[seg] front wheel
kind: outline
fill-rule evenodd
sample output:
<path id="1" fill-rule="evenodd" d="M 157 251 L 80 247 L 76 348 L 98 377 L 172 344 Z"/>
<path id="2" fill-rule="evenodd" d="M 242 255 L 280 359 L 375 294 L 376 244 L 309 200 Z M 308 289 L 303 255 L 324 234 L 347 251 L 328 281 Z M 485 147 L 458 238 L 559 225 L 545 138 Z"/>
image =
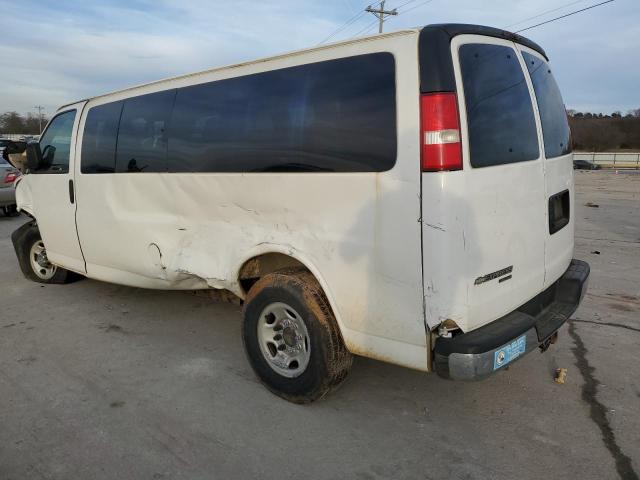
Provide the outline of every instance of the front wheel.
<path id="1" fill-rule="evenodd" d="M 276 395 L 295 403 L 308 403 L 320 398 L 336 387 L 346 378 L 352 363 L 352 356 L 345 346 L 335 318 L 320 286 L 310 272 L 299 270 L 288 270 L 269 274 L 260 279 L 250 290 L 246 299 L 242 332 L 244 347 L 252 368 L 265 386 Z"/>
<path id="2" fill-rule="evenodd" d="M 50 284 L 62 284 L 68 281 L 70 272 L 67 270 L 50 263 L 47 256 L 46 249 L 35 222 L 31 222 L 22 226 L 12 234 L 12 239 L 20 267 L 25 277 L 35 282 Z"/>

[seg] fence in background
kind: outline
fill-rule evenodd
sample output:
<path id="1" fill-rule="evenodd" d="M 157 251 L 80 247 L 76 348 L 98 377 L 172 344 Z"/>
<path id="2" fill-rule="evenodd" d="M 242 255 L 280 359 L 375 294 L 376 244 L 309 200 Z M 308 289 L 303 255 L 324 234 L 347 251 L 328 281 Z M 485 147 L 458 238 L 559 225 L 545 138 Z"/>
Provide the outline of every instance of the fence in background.
<path id="1" fill-rule="evenodd" d="M 39 139 L 39 135 L 16 134 L 10 134 L 0 133 L 0 139 L 8 139 L 13 141 L 28 140 L 37 140 Z"/>
<path id="2" fill-rule="evenodd" d="M 574 160 L 586 160 L 598 164 L 605 168 L 629 168 L 640 169 L 640 152 L 633 153 L 621 152 L 574 152 Z"/>

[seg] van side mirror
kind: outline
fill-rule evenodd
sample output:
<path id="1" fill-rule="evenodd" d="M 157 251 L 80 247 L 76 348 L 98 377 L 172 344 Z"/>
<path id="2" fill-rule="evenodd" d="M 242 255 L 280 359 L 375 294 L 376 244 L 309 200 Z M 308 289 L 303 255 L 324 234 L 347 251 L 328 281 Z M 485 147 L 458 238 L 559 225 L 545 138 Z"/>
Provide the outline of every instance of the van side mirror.
<path id="1" fill-rule="evenodd" d="M 42 153 L 40 149 L 40 144 L 37 142 L 28 142 L 26 148 L 26 167 L 31 171 L 35 171 L 40 169 L 43 167 L 44 161 Z"/>
<path id="2" fill-rule="evenodd" d="M 17 153 L 21 153 L 20 147 L 18 143 L 12 141 L 8 141 L 10 142 L 7 142 L 2 152 L 2 158 L 7 161 L 9 161 L 9 155 L 15 154 Z"/>
<path id="3" fill-rule="evenodd" d="M 2 152 L 2 158 L 14 167 L 20 169 L 21 164 L 20 159 L 21 154 L 24 152 L 26 144 L 22 142 L 17 142 L 9 141 L 5 146 Z"/>

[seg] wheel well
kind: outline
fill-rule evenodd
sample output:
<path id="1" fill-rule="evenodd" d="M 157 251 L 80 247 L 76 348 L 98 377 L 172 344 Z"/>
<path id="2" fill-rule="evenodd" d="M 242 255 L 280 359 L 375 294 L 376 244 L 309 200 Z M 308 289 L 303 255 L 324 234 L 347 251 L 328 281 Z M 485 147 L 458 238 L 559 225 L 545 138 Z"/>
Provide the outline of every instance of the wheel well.
<path id="1" fill-rule="evenodd" d="M 262 277 L 270 273 L 287 268 L 295 268 L 310 271 L 303 263 L 296 259 L 285 254 L 273 252 L 260 255 L 247 260 L 242 266 L 239 271 L 238 280 L 245 293 L 250 289 L 252 285 Z"/>

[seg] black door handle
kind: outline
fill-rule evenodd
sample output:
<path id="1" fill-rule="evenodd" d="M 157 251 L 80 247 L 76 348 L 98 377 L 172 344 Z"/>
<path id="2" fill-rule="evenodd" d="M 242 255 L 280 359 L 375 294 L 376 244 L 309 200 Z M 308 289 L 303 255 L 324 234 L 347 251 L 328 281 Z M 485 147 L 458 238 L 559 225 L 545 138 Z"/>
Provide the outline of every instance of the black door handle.
<path id="1" fill-rule="evenodd" d="M 72 179 L 70 179 L 69 182 L 69 196 L 71 204 L 74 204 L 74 199 L 75 201 L 74 194 L 74 184 Z"/>

